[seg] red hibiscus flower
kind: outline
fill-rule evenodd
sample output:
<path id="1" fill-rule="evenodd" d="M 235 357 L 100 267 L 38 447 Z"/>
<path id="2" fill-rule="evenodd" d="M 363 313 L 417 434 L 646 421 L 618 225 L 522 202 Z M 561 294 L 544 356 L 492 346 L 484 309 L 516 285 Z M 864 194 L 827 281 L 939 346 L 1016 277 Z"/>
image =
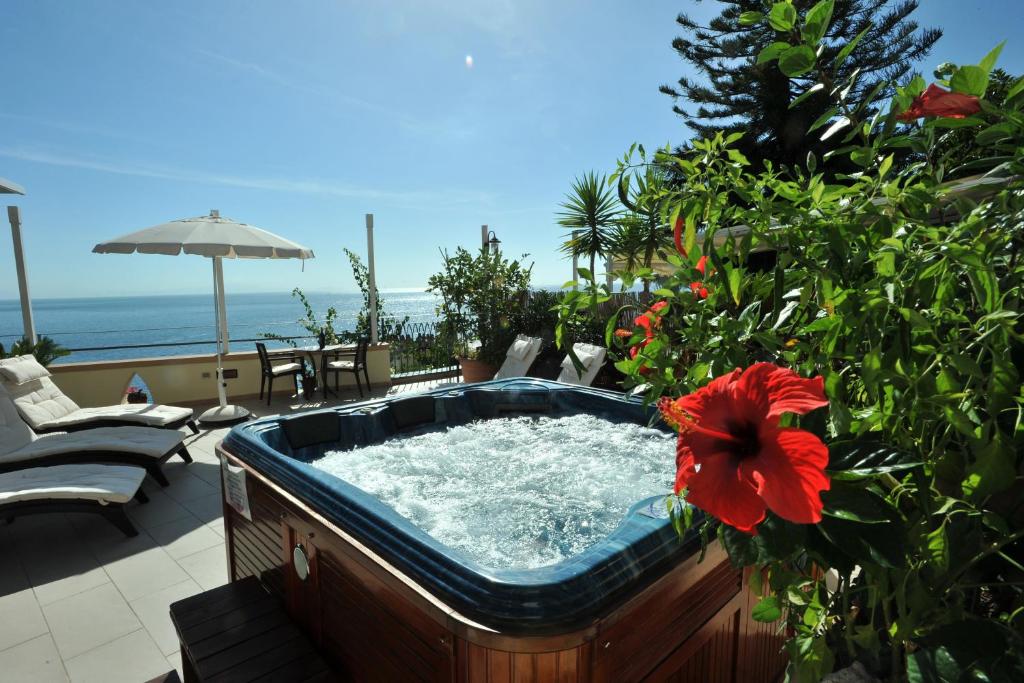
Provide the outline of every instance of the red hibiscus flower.
<path id="1" fill-rule="evenodd" d="M 668 302 L 664 301 L 659 301 L 654 304 L 643 314 L 634 318 L 634 324 L 638 327 L 644 330 L 645 339 L 637 345 L 630 348 L 630 358 L 633 359 L 639 354 L 640 350 L 648 345 L 654 338 L 655 330 L 661 325 L 661 312 L 668 307 Z M 643 375 L 650 370 L 645 365 L 640 367 L 640 371 Z"/>
<path id="2" fill-rule="evenodd" d="M 806 380 L 791 370 L 768 363 L 758 363 L 743 371 L 737 369 L 689 395 L 678 399 L 661 398 L 658 406 L 665 420 L 678 430 L 676 494 L 686 489 L 689 502 L 739 530 L 756 535 L 756 526 L 764 519 L 768 508 L 783 519 L 798 523 L 820 522 L 822 506 L 820 492 L 831 487 L 824 469 L 828 462 L 828 449 L 817 436 L 804 430 L 779 426 L 779 418 L 784 413 L 803 414 L 828 404 L 821 377 Z"/>
<path id="3" fill-rule="evenodd" d="M 915 98 L 907 110 L 897 116 L 897 120 L 904 121 L 911 121 L 924 117 L 940 117 L 962 119 L 982 111 L 978 97 L 948 91 L 932 83 L 922 94 Z"/>

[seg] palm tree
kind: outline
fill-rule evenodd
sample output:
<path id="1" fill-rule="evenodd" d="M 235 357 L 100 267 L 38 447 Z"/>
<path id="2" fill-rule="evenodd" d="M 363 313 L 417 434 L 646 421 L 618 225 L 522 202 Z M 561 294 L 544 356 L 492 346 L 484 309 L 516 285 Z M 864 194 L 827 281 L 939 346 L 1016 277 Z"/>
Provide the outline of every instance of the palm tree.
<path id="1" fill-rule="evenodd" d="M 655 254 L 671 247 L 670 232 L 662 214 L 663 205 L 667 187 L 666 173 L 658 167 L 648 167 L 644 177 L 636 177 L 636 188 L 632 189 L 630 177 L 624 175 L 617 186 L 619 199 L 629 212 L 620 220 L 612 241 L 615 254 L 625 260 L 627 269 L 634 270 L 639 267 L 650 268 Z M 650 281 L 644 280 L 644 294 L 650 293 Z"/>
<path id="2" fill-rule="evenodd" d="M 590 259 L 590 275 L 595 276 L 597 256 L 608 253 L 611 243 L 612 231 L 620 211 L 614 192 L 607 184 L 605 176 L 599 176 L 592 171 L 575 179 L 571 192 L 566 195 L 566 201 L 562 203 L 558 223 L 562 226 L 578 233 L 563 244 L 563 251 L 571 255 L 587 255 Z"/>

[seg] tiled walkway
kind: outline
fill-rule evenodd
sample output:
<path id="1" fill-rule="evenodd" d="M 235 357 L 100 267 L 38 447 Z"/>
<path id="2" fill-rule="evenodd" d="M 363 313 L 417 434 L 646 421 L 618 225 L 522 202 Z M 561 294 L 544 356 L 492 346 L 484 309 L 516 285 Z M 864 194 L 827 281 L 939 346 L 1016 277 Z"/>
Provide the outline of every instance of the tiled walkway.
<path id="1" fill-rule="evenodd" d="M 169 603 L 227 582 L 220 495 L 220 472 L 213 448 L 228 430 L 208 430 L 187 439 L 194 462 L 187 466 L 176 458 L 164 467 L 171 484 L 163 489 L 148 479 L 144 486 L 151 501 L 147 504 L 129 503 L 128 513 L 141 533 L 130 539 L 100 517 L 91 515 L 51 514 L 20 518 L 10 525 L 0 522 L 0 681 L 7 683 L 43 683 L 54 681 L 113 683 L 138 683 L 180 667 L 177 640 L 168 615 Z M 276 400 L 270 408 L 255 402 L 243 402 L 255 413 L 264 415 L 320 406 Z M 424 390 L 428 385 L 413 385 L 392 389 L 391 393 Z"/>

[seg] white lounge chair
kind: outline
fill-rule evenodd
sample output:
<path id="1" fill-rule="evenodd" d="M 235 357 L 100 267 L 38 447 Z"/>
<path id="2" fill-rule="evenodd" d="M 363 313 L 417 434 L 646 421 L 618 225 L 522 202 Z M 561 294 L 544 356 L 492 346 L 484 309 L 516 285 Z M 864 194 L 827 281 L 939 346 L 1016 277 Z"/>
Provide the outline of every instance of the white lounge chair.
<path id="1" fill-rule="evenodd" d="M 524 377 L 539 354 L 542 344 L 542 339 L 528 337 L 524 335 L 518 335 L 507 351 L 505 360 L 493 379 L 506 379 L 514 377 Z"/>
<path id="2" fill-rule="evenodd" d="M 567 355 L 561 364 L 561 371 L 556 381 L 584 386 L 590 386 L 606 361 L 607 351 L 604 347 L 582 343 L 577 343 L 573 345 L 573 350 L 583 366 L 582 376 L 575 366 L 571 357 Z"/>
<path id="3" fill-rule="evenodd" d="M 30 354 L 0 360 L 0 381 L 12 396 L 20 414 L 36 433 L 56 431 L 74 431 L 102 426 L 106 427 L 128 425 L 176 429 L 187 425 L 194 434 L 199 433 L 190 408 L 163 405 L 135 404 L 82 408 L 62 392 L 50 377 L 51 373 Z"/>
<path id="4" fill-rule="evenodd" d="M 177 453 L 187 463 L 193 461 L 184 443 L 185 434 L 179 431 L 144 427 L 101 427 L 70 433 L 61 432 L 37 435 L 19 415 L 17 408 L 4 387 L 0 386 L 0 473 L 40 466 L 91 463 L 103 463 L 142 466 L 164 487 L 169 483 L 161 468 L 164 462 Z"/>
<path id="5" fill-rule="evenodd" d="M 46 467 L 34 467 L 0 474 L 0 517 L 10 523 L 18 516 L 36 513 L 63 512 L 86 512 L 102 515 L 128 536 L 136 536 L 138 532 L 125 513 L 124 505 L 134 497 L 143 504 L 149 500 L 140 487 L 147 471 L 139 467 L 95 464 L 69 464 Z"/>

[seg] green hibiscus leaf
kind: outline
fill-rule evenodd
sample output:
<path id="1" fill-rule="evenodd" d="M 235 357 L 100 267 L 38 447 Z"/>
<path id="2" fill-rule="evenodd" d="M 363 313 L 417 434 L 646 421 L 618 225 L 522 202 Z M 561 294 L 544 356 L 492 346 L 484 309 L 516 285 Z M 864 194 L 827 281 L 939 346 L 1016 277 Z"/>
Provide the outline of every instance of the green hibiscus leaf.
<path id="1" fill-rule="evenodd" d="M 822 0 L 809 10 L 806 15 L 802 36 L 807 43 L 813 46 L 818 44 L 827 33 L 834 8 L 834 0 Z"/>
<path id="2" fill-rule="evenodd" d="M 958 93 L 980 97 L 984 96 L 989 82 L 989 72 L 980 66 L 965 66 L 958 69 L 950 80 L 950 86 L 953 91 Z"/>
<path id="3" fill-rule="evenodd" d="M 768 18 L 769 24 L 776 30 L 782 32 L 791 30 L 795 25 L 797 18 L 797 10 L 791 2 L 778 2 L 773 5 L 770 11 Z"/>
<path id="4" fill-rule="evenodd" d="M 779 56 L 779 68 L 787 77 L 794 78 L 804 75 L 813 69 L 816 61 L 816 55 L 813 49 L 805 45 L 800 45 L 788 49 Z"/>
<path id="5" fill-rule="evenodd" d="M 835 442 L 829 445 L 830 456 L 827 474 L 835 481 L 853 481 L 872 477 L 882 474 L 912 469 L 923 464 L 905 453 L 887 445 L 872 437 L 862 437 L 855 440 Z"/>
<path id="6" fill-rule="evenodd" d="M 780 601 L 778 597 L 774 595 L 763 597 L 751 611 L 751 616 L 755 621 L 762 622 L 774 622 L 781 618 L 782 614 L 782 609 Z"/>

